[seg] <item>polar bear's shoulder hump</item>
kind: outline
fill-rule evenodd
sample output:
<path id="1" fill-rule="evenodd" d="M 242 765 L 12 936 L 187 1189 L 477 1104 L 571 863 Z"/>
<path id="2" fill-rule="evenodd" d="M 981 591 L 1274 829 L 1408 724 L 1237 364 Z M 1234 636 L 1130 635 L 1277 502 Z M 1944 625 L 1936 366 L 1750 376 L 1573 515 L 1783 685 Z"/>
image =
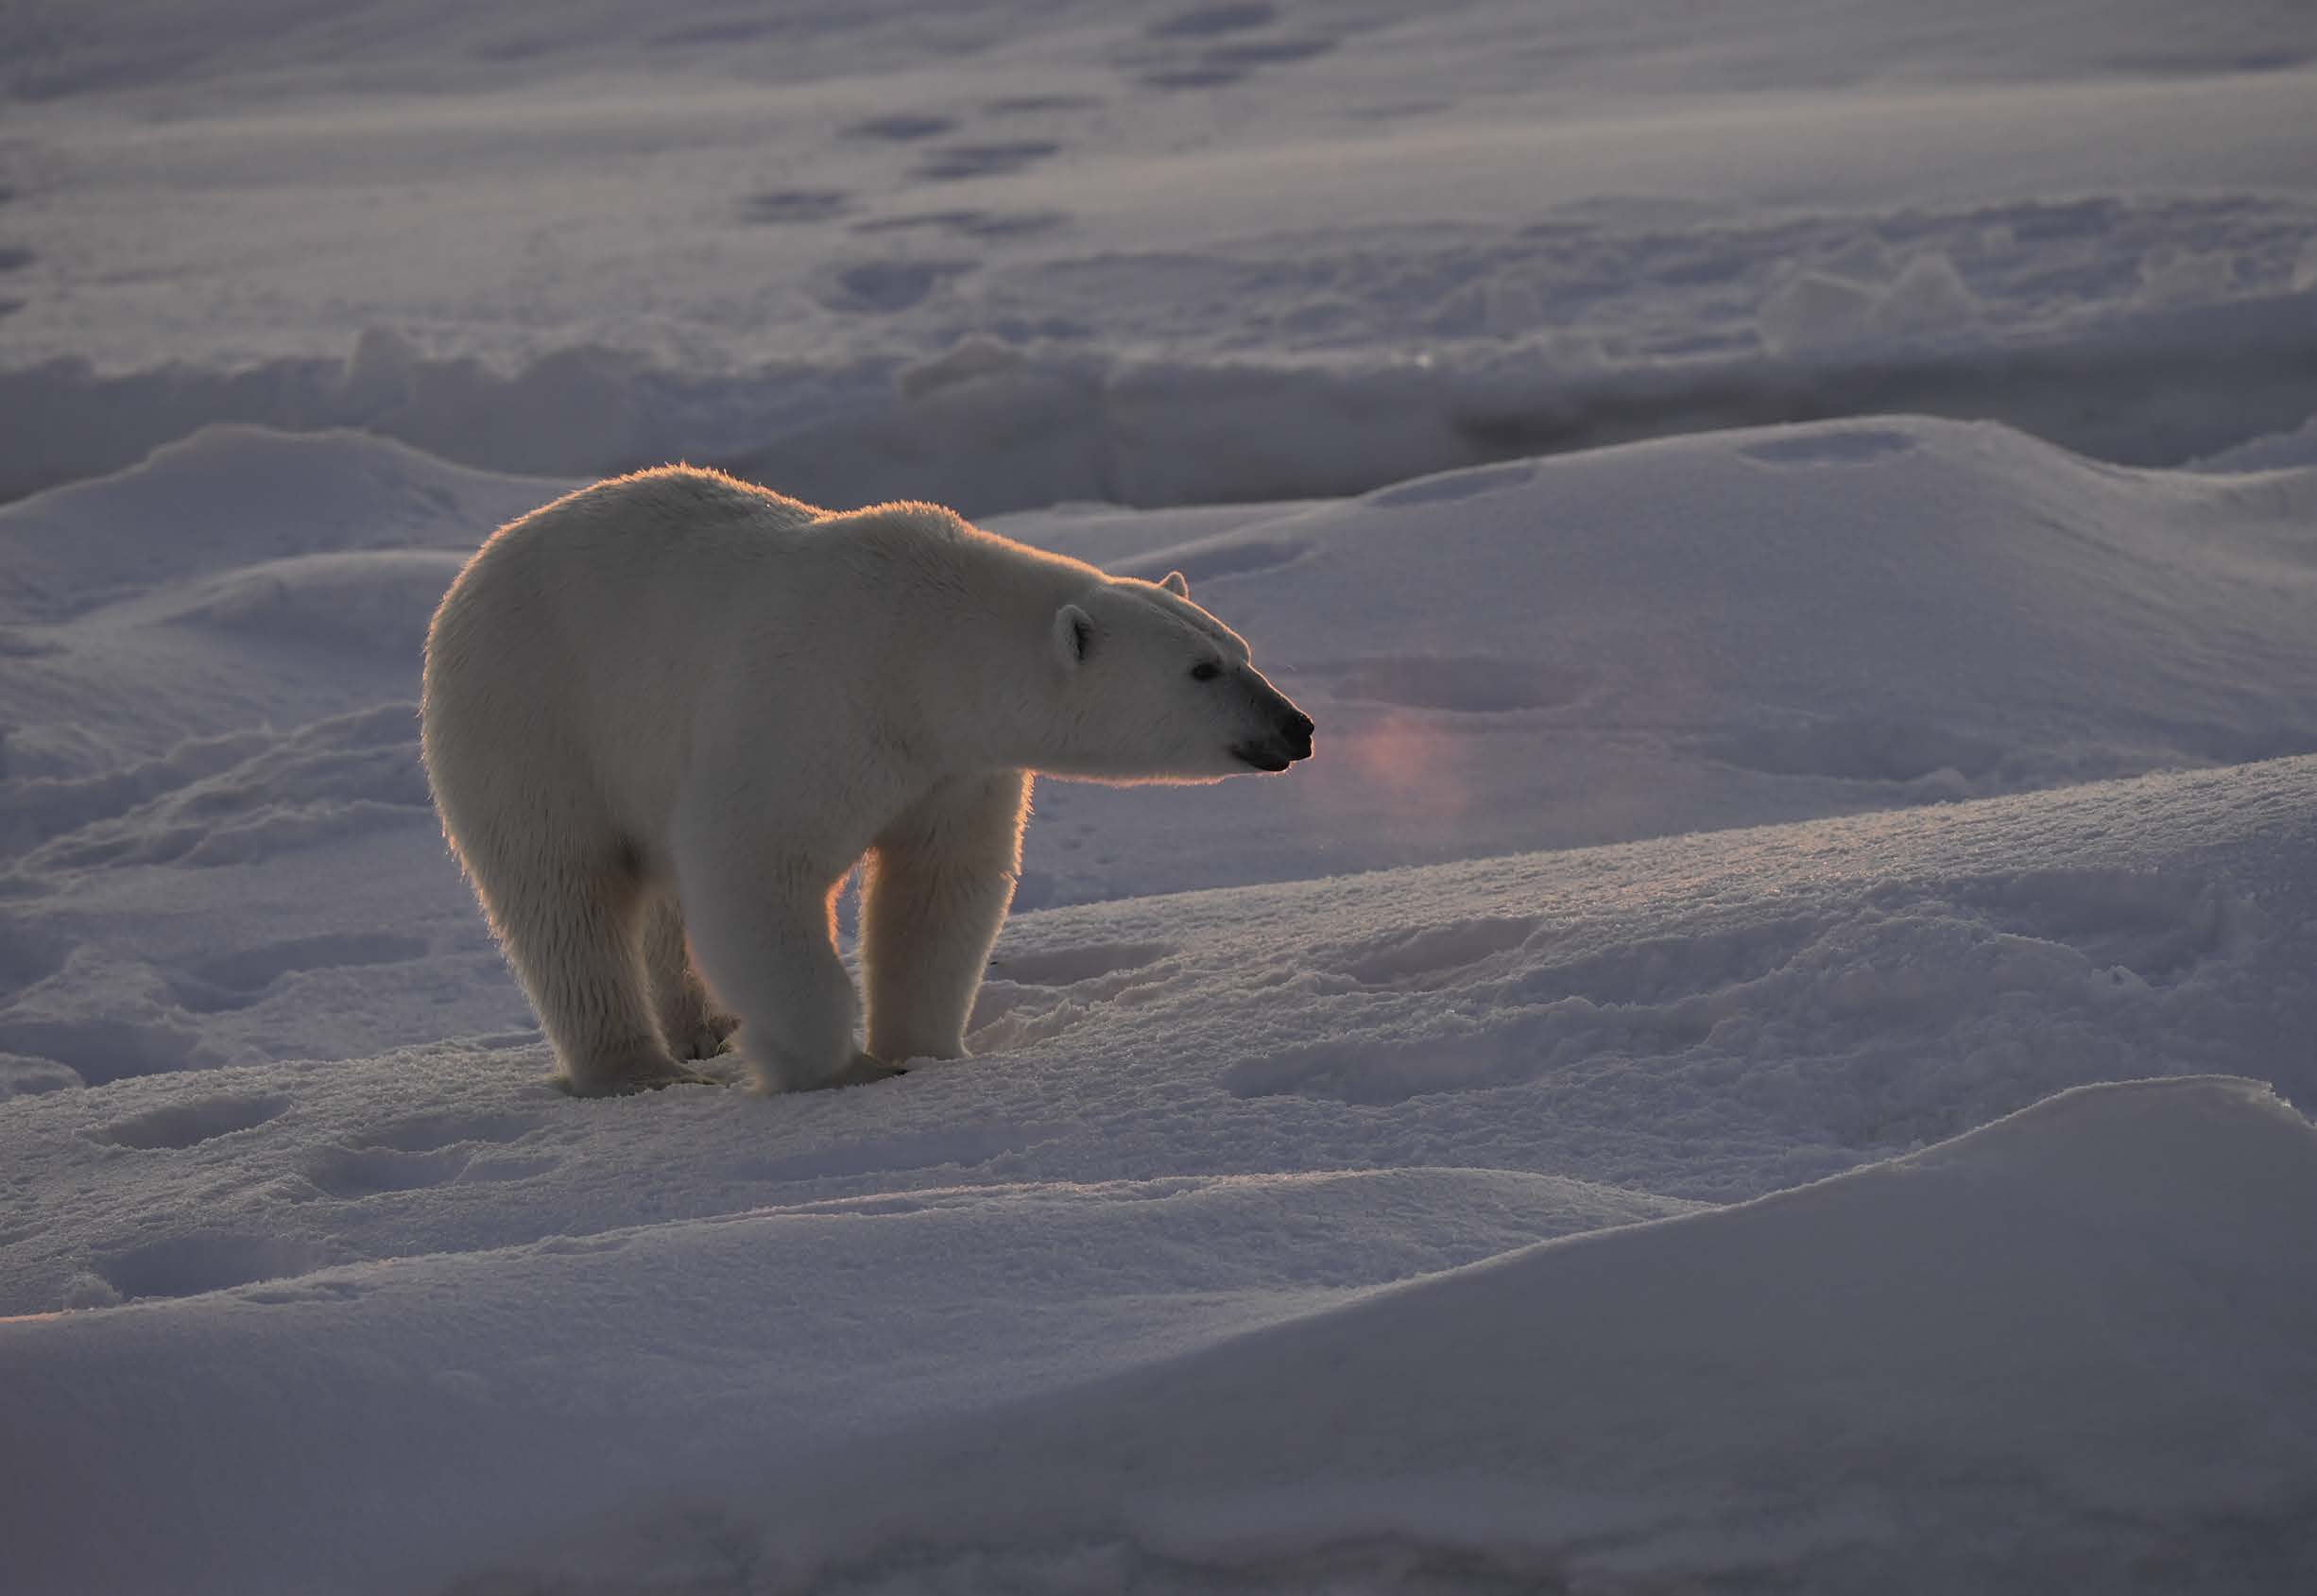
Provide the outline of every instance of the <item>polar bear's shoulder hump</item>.
<path id="1" fill-rule="evenodd" d="M 762 519 L 791 527 L 827 518 L 829 511 L 710 468 L 678 464 L 656 467 L 602 481 L 566 496 L 548 509 L 563 506 L 614 515 L 642 514 L 715 520 L 733 518 Z"/>

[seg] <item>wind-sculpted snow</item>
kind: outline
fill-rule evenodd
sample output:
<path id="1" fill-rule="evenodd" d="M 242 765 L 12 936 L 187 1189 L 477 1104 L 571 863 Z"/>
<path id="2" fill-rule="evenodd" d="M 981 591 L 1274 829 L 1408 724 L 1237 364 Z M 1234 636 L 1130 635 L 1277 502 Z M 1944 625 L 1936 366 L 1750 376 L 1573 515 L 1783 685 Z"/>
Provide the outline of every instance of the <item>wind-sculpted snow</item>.
<path id="1" fill-rule="evenodd" d="M 232 374 L 98 372 L 66 365 L 0 371 L 0 401 L 26 420 L 0 448 L 0 500 L 124 469 L 154 448 L 216 423 L 361 429 L 481 470 L 587 478 L 682 457 L 723 466 L 821 502 L 926 496 L 987 515 L 1078 498 L 1157 506 L 1339 495 L 1508 456 L 1568 452 L 1687 431 L 1906 411 L 1998 420 L 2096 455 L 2140 465 L 2174 465 L 2291 429 L 2317 405 L 2310 290 L 2291 290 L 2274 264 L 2252 274 L 2273 289 L 2203 303 L 2142 303 L 2136 296 L 2053 326 L 1968 323 L 1932 335 L 1904 314 L 1921 272 L 1872 288 L 1809 275 L 1762 289 L 1761 324 L 1734 327 L 1714 347 L 1613 364 L 1563 341 L 1510 341 L 1483 330 L 1391 353 L 1398 316 L 1336 348 L 1152 357 L 1084 351 L 1073 340 L 1003 341 L 978 330 L 918 356 L 881 354 L 832 369 L 781 363 L 741 373 L 671 369 L 593 347 L 549 352 L 506 372 L 467 358 L 436 366 L 409 357 L 385 391 L 367 374 L 378 339 L 366 338 L 350 357 L 299 357 Z M 851 300 L 934 300 L 965 263 L 855 266 L 841 275 Z M 2265 259 L 2309 232 L 2312 213 L 2260 218 Z M 1602 246 L 1603 261 L 1506 265 L 1502 273 L 1610 270 L 1621 249 Z M 2012 226 L 2008 210 L 1954 218 L 1968 236 Z M 1144 300 L 1141 282 L 1103 282 L 1099 291 Z M 1143 266 L 1156 283 L 1184 275 L 1162 260 Z M 2208 402 L 2184 410 L 2175 396 L 2188 386 Z M 1039 281 L 1017 290 L 1027 300 L 1051 294 Z"/>
<path id="2" fill-rule="evenodd" d="M 793 1536 L 751 1537 L 745 1515 L 670 1517 L 606 1555 L 645 1569 L 677 1567 L 670 1538 L 708 1567 L 749 1565 L 758 1589 L 1068 1589 L 1093 1570 L 1160 1587 L 1327 1589 L 1351 1567 L 1380 1588 L 1872 1588 L 1895 1591 L 2287 1589 L 2317 1569 L 2317 1310 L 2302 1217 L 2317 1195 L 2317 1128 L 2247 1082 L 2210 1078 L 2080 1090 L 1921 1154 L 1742 1207 L 1558 1243 L 1425 1279 L 1077 1389 L 931 1427 L 758 1489 L 795 1489 L 808 1505 Z M 576 1557 L 575 1590 L 621 1587 Z"/>
<path id="3" fill-rule="evenodd" d="M 13 131 L 0 172 L 0 497 L 112 472 L 208 423 L 359 427 L 489 470 L 585 477 L 678 458 L 739 467 L 815 500 L 933 497 L 980 514 L 1091 497 L 1146 505 L 1357 492 L 1442 469 L 1687 431 L 1902 410 L 1997 419 L 2106 458 L 2166 466 L 2295 426 L 2312 412 L 2315 48 L 2290 0 L 2223 7 L 2186 29 L 2168 8 L 1973 5 L 1929 29 L 1905 7 L 1753 6 L 1740 25 L 1701 30 L 1649 8 L 1469 0 L 1430 9 L 1313 0 L 1155 14 L 1101 1 L 782 6 L 779 14 L 522 0 L 467 17 L 403 0 L 327 22 L 260 0 L 204 8 L 197 25 L 148 4 L 86 18 L 76 0 L 35 0 L 0 22 L 0 83 Z"/>
<path id="4" fill-rule="evenodd" d="M 13 1369 L 0 1416 L 37 1453 L 104 1433 L 108 1478 L 151 1503 L 134 1530 L 97 1535 L 74 1499 L 36 1483 L 0 1506 L 41 1589 L 183 1588 L 389 1587 L 526 1557 L 561 1522 L 645 1562 L 609 1589 L 735 1556 L 766 1589 L 952 1582 L 989 1565 L 1064 1586 L 1069 1550 L 1293 1587 L 1381 1538 L 1414 1587 L 1464 1560 L 1505 1581 L 1597 1567 L 1727 1579 L 1771 1565 L 1829 1590 L 1867 1569 L 2000 1585 L 2009 1546 L 2096 1577 L 2141 1565 L 2278 1579 L 2317 1570 L 2305 1532 L 2317 1411 L 2308 1411 L 2310 1127 L 2251 1086 L 2189 1082 L 2075 1093 L 1914 1158 L 1906 1155 L 2078 1087 L 2154 1076 L 2247 1074 L 2317 1103 L 2304 1038 L 2317 1020 L 2317 758 L 1875 815 L 1020 916 L 1001 942 L 967 1059 L 869 1089 L 771 1100 L 698 1088 L 605 1105 L 558 1095 L 536 1033 L 518 1031 L 358 1058 L 155 1074 L 16 1100 L 0 1127 L 21 1204 L 0 1247 L 0 1309 L 122 1308 L 0 1326 Z M 330 1002 L 300 974 L 395 970 L 406 945 L 351 938 L 282 943 L 180 967 L 207 990 Z M 302 1460 L 322 1411 L 364 1434 L 365 1509 Z M 1675 1225 L 1511 1256 L 1534 1241 L 1688 1213 Z M 1693 1205 L 1752 1197 L 1868 1163 L 1857 1176 L 1709 1215 Z M 657 1459 L 645 1487 L 596 1466 L 608 1447 Z M 2002 1537 L 1934 1544 L 2002 1502 Z M 191 1573 L 176 1561 L 194 1534 L 228 1552 Z"/>
<path id="5" fill-rule="evenodd" d="M 1170 792 L 1041 783 L 1017 908 L 1950 800 L 2142 770 L 2317 749 L 2311 473 L 2153 474 L 2095 466 L 1999 428 L 1890 419 L 1714 436 L 1418 479 L 1356 501 L 1143 512 L 1066 506 L 998 525 L 1136 575 L 1182 569 L 1255 640 L 1259 660 L 1320 719 L 1320 757 L 1292 781 Z M 467 544 L 557 485 L 457 472 L 389 443 L 237 430 L 210 432 L 122 476 L 0 509 L 0 542 L 40 577 L 0 698 L 9 720 L 0 831 L 12 853 L 0 907 L 0 1040 L 23 1087 L 312 1054 L 335 1057 L 437 1040 L 450 1023 L 493 1033 L 528 1023 L 441 846 L 415 751 L 416 638 Z M 1911 973 L 1884 956 L 1953 908 L 2002 924 L 1995 883 L 1960 903 L 1892 899 L 1873 920 L 1707 939 L 1731 973 L 1785 994 L 1761 1050 L 1794 1043 L 1798 1015 L 1842 1015 L 1879 984 L 1929 1009 L 1999 952 L 1960 945 Z M 1524 988 L 1568 1004 L 1509 1028 L 1480 1023 L 1454 1047 L 1460 1079 L 1517 1084 L 1538 1056 L 1713 1027 L 1711 999 L 1673 989 L 1661 1010 L 1587 1009 L 1584 962 L 1534 969 Z M 2080 917 L 2088 928 L 2154 926 L 2147 953 L 2085 945 L 2090 967 L 2156 983 L 2231 923 L 2194 880 L 2109 884 Z M 1424 1095 L 1448 1064 L 1412 1072 L 1387 1043 L 1285 1048 L 1232 1075 L 1242 1094 L 1382 1104 Z M 1058 978 L 998 965 L 983 1001 L 992 1046 L 1064 1036 L 1078 1009 L 1038 1001 Z M 1342 954 L 1345 975 L 1378 989 L 1425 987 L 1417 942 Z M 1101 935 L 1113 987 L 1170 969 L 1167 939 Z M 400 950 L 393 957 L 315 957 L 296 980 L 249 975 L 275 947 Z M 167 558 L 141 558 L 132 532 L 172 503 L 192 506 Z M 113 886 L 126 869 L 161 870 L 136 894 Z"/>
<path id="6" fill-rule="evenodd" d="M 2292 1592 L 2317 1589 L 2317 47 L 2301 0 L 1901 4 L 1305 0 L 795 0 L 24 3 L 0 9 L 0 1581 L 8 1596 L 1026 1592 Z M 611 1103 L 571 1099 L 442 840 L 415 754 L 418 641 L 449 577 L 492 527 L 593 476 L 682 457 L 834 506 L 921 495 L 1124 575 L 1183 573 L 1318 722 L 1317 757 L 1285 779 L 1134 791 L 1041 781 L 1018 890 L 958 1059 L 860 1089 L 767 1098 L 696 1085 Z"/>

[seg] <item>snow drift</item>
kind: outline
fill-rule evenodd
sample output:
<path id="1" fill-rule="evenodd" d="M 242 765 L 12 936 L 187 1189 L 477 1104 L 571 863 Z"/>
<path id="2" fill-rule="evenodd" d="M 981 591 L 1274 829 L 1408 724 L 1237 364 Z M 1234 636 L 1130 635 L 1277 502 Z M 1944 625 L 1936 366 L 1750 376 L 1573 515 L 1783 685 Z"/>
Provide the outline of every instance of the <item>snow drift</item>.
<path id="1" fill-rule="evenodd" d="M 2134 472 L 2086 461 L 1999 427 L 1890 418 L 1706 436 L 1424 477 L 1348 502 L 1145 512 L 1079 506 L 994 521 L 996 527 L 1137 575 L 1178 568 L 1259 646 L 1259 661 L 1320 719 L 1322 760 L 1294 783 L 1242 782 L 1186 796 L 1045 784 L 1020 900 L 1022 906 L 1629 837 L 2021 790 L 2160 767 L 2250 760 L 2317 749 L 2317 637 L 2305 622 L 2317 587 L 2317 474 L 2307 469 L 2224 475 Z M 224 428 L 164 451 L 132 472 L 0 508 L 12 584 L 0 598 L 0 635 L 14 655 L 0 698 L 9 764 L 0 819 L 26 848 L 99 820 L 118 828 L 229 753 L 180 739 L 245 736 L 255 715 L 283 729 L 415 695 L 415 640 L 455 560 L 491 524 L 550 497 L 558 483 L 469 472 L 352 434 L 307 438 Z M 126 528 L 173 526 L 154 554 Z"/>
<path id="2" fill-rule="evenodd" d="M 359 1058 L 146 1074 L 18 1100 L 0 1127 L 27 1210 L 1 1251 L 7 1430 L 36 1467 L 0 1507 L 30 1590 L 401 1588 L 497 1565 L 514 1588 L 1081 1587 L 1090 1579 L 1318 1587 L 1349 1568 L 1416 1589 L 1446 1578 L 1730 1583 L 1780 1571 L 1815 1589 L 1915 1570 L 1925 1589 L 2064 1577 L 2284 1588 L 2309 1573 L 2312 1131 L 2258 1086 L 2204 1078 L 2079 1091 L 1967 1132 L 2069 1087 L 2186 1071 L 2264 1076 L 2310 1102 L 2316 761 L 2301 759 L 1894 814 L 1026 914 L 1007 928 L 972 1039 L 981 1056 L 860 1090 L 772 1101 L 696 1089 L 607 1106 L 556 1094 L 535 1032 Z M 214 957 L 199 978 L 229 997 L 278 972 L 409 953 L 352 941 Z M 1854 1174 L 1734 1209 L 1696 1211 L 1847 1169 Z M 141 1502 L 123 1527 L 91 1479 Z"/>
<path id="3" fill-rule="evenodd" d="M 752 1588 L 1068 1588 L 1098 1570 L 1124 1582 L 1196 1570 L 1271 1588 L 1328 1588 L 1353 1569 L 1399 1587 L 1873 1588 L 1897 1591 L 2286 1589 L 2317 1568 L 2317 1314 L 2305 1224 L 2317 1192 L 2317 1128 L 2247 1082 L 2205 1079 L 2081 1089 L 1926 1152 L 1747 1205 L 1554 1244 L 1416 1282 L 1082 1390 L 1038 1399 L 757 1484 L 804 1506 L 779 1535 L 750 1543 Z M 689 1551 L 740 1558 L 692 1523 Z M 574 1588 L 622 1588 L 598 1572 Z"/>
<path id="4" fill-rule="evenodd" d="M 1705 30 L 1685 7 L 1267 0 L 1140 9 L 1107 0 L 598 0 L 491 5 L 28 0 L 0 22 L 0 1587 L 48 1592 L 1158 1590 L 2229 1590 L 2317 1588 L 2310 1107 L 2317 1103 L 2317 644 L 2311 644 L 2317 76 L 2304 5 L 1760 3 Z M 585 1105 L 550 1090 L 542 1044 L 443 849 L 414 758 L 415 639 L 448 574 L 489 528 L 591 474 L 679 456 L 829 503 L 926 494 L 1117 570 L 1184 568 L 1322 726 L 1309 773 L 1189 793 L 1047 785 L 966 1060 L 870 1089 L 770 1101 L 701 1088 Z"/>

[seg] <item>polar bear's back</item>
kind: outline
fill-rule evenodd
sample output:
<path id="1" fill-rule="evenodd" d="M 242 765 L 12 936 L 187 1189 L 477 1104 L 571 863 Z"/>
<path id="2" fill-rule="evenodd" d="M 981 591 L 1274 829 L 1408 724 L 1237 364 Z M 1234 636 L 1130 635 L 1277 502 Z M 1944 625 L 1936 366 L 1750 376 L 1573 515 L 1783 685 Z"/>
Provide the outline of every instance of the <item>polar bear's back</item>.
<path id="1" fill-rule="evenodd" d="M 585 602 L 596 589 L 629 600 L 658 592 L 678 593 L 695 573 L 702 582 L 720 576 L 731 562 L 783 558 L 798 551 L 812 524 L 827 514 L 815 507 L 705 470 L 665 467 L 602 482 L 573 492 L 510 523 L 487 541 L 459 582 L 482 596 L 499 584 L 544 590 L 558 609 Z"/>
<path id="2" fill-rule="evenodd" d="M 686 757 L 692 715 L 704 683 L 720 676 L 731 644 L 735 595 L 751 595 L 753 626 L 778 626 L 781 617 L 764 613 L 764 595 L 811 586 L 818 509 L 707 471 L 665 468 L 598 484 L 563 497 L 501 528 L 480 547 L 440 604 L 428 635 L 422 712 L 426 756 L 439 789 L 465 770 L 526 768 L 525 780 L 629 796 L 645 811 L 661 806 L 660 776 L 671 781 Z"/>

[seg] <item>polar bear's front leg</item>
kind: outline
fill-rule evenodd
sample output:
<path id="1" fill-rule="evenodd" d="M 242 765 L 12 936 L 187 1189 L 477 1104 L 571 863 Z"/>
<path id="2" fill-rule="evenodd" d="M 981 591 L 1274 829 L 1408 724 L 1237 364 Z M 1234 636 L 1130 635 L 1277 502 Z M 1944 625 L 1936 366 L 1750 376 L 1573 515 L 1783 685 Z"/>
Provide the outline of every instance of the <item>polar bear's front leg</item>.
<path id="1" fill-rule="evenodd" d="M 807 865 L 703 846 L 678 850 L 678 891 L 694 958 L 719 1004 L 739 1018 L 735 1045 L 766 1091 L 812 1090 L 852 1080 L 858 998 L 835 949 L 832 910 L 834 884 Z"/>
<path id="2" fill-rule="evenodd" d="M 1030 785 L 1026 773 L 1007 771 L 953 780 L 935 787 L 879 835 L 865 867 L 860 951 L 867 997 L 868 1051 L 882 1060 L 962 1057 L 965 1025 L 1015 887 Z"/>

